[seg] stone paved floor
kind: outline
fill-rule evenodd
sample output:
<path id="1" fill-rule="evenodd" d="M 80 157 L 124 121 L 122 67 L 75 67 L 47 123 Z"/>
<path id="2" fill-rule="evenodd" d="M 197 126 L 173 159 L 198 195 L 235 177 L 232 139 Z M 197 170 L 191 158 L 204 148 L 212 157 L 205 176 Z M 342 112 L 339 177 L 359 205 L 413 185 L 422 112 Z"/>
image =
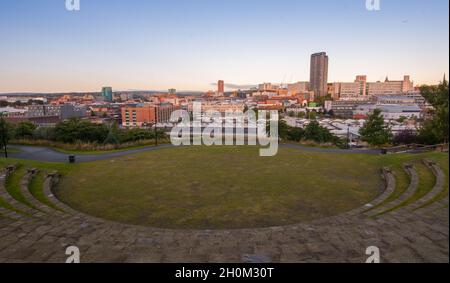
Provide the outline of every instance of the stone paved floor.
<path id="1" fill-rule="evenodd" d="M 268 257 L 275 262 L 364 262 L 367 257 L 364 252 L 368 246 L 376 246 L 380 248 L 382 262 L 448 262 L 448 207 L 441 203 L 428 208 L 400 216 L 394 215 L 387 215 L 378 219 L 351 217 L 344 219 L 348 223 L 337 223 L 333 220 L 275 228 L 226 231 L 185 231 L 165 230 L 131 226 L 112 223 L 92 222 L 88 220 L 74 218 L 67 220 L 13 222 L 5 219 L 1 220 L 0 261 L 15 262 L 64 262 L 66 258 L 65 251 L 66 247 L 75 245 L 80 248 L 82 262 L 241 262 L 245 255 L 256 255 Z"/>
<path id="2" fill-rule="evenodd" d="M 76 246 L 81 250 L 81 262 L 242 262 L 253 257 L 265 258 L 273 262 L 365 262 L 368 256 L 364 253 L 369 246 L 379 247 L 382 262 L 449 262 L 449 220 L 448 197 L 418 209 L 414 207 L 405 207 L 375 218 L 363 213 L 370 205 L 342 215 L 291 226 L 256 229 L 208 231 L 166 230 L 115 223 L 84 215 L 71 209 L 58 201 L 51 193 L 51 187 L 56 175 L 49 175 L 44 186 L 46 195 L 54 202 L 68 213 L 51 214 L 47 217 L 21 218 L 15 219 L 0 217 L 0 262 L 50 262 L 63 263 L 66 259 L 65 251 L 68 246 Z M 391 186 L 396 186 L 391 174 L 386 170 L 387 191 L 392 190 Z M 438 180 L 435 186 L 443 186 L 439 168 L 435 168 Z M 385 193 L 371 203 L 379 203 L 389 195 Z M 431 192 L 435 193 L 439 190 L 435 187 Z"/>

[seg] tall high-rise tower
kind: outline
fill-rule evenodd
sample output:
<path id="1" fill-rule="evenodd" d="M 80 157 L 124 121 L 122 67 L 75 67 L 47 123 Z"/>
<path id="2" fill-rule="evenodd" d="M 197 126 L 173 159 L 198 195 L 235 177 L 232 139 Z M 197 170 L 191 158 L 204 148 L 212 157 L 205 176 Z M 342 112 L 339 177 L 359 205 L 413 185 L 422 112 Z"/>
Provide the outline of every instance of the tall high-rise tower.
<path id="1" fill-rule="evenodd" d="M 103 87 L 102 90 L 102 96 L 106 102 L 112 102 L 113 100 L 113 91 L 111 87 Z"/>
<path id="2" fill-rule="evenodd" d="M 311 55 L 310 76 L 310 87 L 313 92 L 314 90 L 315 97 L 322 97 L 327 95 L 328 70 L 328 55 L 324 52 L 316 53 Z"/>
<path id="3" fill-rule="evenodd" d="M 218 83 L 218 92 L 219 94 L 223 94 L 224 93 L 225 85 L 224 87 L 224 82 L 223 80 L 219 80 Z"/>

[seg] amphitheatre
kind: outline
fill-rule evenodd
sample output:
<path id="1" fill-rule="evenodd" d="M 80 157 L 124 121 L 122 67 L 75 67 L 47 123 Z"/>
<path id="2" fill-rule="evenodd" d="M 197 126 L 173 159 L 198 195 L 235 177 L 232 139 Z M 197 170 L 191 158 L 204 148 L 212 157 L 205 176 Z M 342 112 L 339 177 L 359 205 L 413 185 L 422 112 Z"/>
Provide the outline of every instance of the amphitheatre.
<path id="1" fill-rule="evenodd" d="M 68 165 L 67 154 L 46 148 L 15 146 L 9 159 L 0 158 L 0 262 L 64 263 L 67 258 L 65 251 L 70 245 L 80 248 L 81 262 L 147 262 L 313 262 L 340 262 L 363 263 L 367 260 L 366 248 L 374 246 L 380 249 L 381 262 L 449 262 L 449 211 L 448 202 L 449 182 L 448 153 L 432 152 L 383 155 L 376 151 L 346 150 L 311 148 L 294 145 L 282 145 L 277 156 L 268 158 L 259 157 L 257 146 L 177 147 L 163 145 L 156 148 L 145 148 L 101 154 L 75 153 L 78 162 Z"/>

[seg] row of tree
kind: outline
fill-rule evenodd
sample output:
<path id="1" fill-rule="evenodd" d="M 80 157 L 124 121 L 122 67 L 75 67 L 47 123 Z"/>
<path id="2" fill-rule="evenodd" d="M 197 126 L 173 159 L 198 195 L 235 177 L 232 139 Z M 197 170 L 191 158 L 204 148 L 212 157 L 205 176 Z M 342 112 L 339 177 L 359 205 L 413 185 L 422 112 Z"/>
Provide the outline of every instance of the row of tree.
<path id="1" fill-rule="evenodd" d="M 58 123 L 55 127 L 38 127 L 34 124 L 26 121 L 15 124 L 8 123 L 2 118 L 0 121 L 0 137 L 2 141 L 6 142 L 10 140 L 44 140 L 67 143 L 83 142 L 87 143 L 110 144 L 120 144 L 134 142 L 144 140 L 152 140 L 156 138 L 156 134 L 161 139 L 166 137 L 164 131 L 158 130 L 157 134 L 154 130 L 142 129 L 120 129 L 114 124 L 109 125 L 101 124 L 96 124 L 89 121 L 73 119 Z"/>
<path id="2" fill-rule="evenodd" d="M 400 145 L 403 144 L 415 144 L 434 145 L 442 143 L 448 143 L 449 133 L 449 92 L 448 83 L 445 79 L 442 83 L 437 86 L 423 86 L 420 91 L 424 97 L 432 107 L 428 114 L 428 118 L 424 120 L 421 126 L 415 131 L 409 130 L 401 131 L 394 136 L 389 126 L 384 123 L 384 119 L 379 110 L 375 110 L 368 118 L 364 125 L 360 130 L 361 139 L 369 144 L 373 146 L 382 146 L 390 144 Z"/>
<path id="3" fill-rule="evenodd" d="M 279 123 L 278 133 L 279 131 L 279 137 L 281 140 L 298 142 L 303 141 L 310 141 L 321 144 L 330 143 L 341 146 L 345 143 L 341 139 L 330 132 L 327 128 L 323 127 L 315 120 L 311 120 L 309 124 L 304 128 L 291 127 L 282 119 Z"/>

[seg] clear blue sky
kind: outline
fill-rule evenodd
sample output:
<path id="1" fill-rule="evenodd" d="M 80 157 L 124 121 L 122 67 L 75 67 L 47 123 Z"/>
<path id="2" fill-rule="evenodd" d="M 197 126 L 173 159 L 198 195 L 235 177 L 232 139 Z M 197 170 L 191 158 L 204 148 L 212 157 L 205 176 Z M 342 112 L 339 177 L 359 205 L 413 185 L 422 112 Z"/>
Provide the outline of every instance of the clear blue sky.
<path id="1" fill-rule="evenodd" d="M 357 74 L 366 74 L 371 81 L 383 79 L 388 75 L 390 79 L 400 79 L 408 73 L 416 83 L 437 83 L 449 69 L 449 27 L 448 0 L 381 0 L 381 12 L 368 12 L 365 7 L 365 0 L 81 0 L 81 12 L 70 12 L 65 10 L 65 0 L 0 0 L 0 92 L 31 91 L 39 92 L 78 91 L 97 91 L 106 84 L 116 89 L 145 89 L 164 90 L 172 87 L 182 90 L 206 90 L 215 88 L 210 84 L 222 78 L 228 83 L 243 85 L 265 82 L 289 82 L 309 80 L 309 59 L 312 52 L 325 51 L 330 55 L 329 81 L 353 81 Z"/>

